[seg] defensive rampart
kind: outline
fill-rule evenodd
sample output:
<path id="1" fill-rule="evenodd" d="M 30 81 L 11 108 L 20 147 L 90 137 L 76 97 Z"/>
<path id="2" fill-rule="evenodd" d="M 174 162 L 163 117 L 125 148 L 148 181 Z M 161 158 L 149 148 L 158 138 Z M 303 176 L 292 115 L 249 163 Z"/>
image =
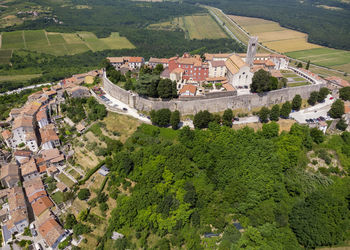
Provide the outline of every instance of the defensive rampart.
<path id="1" fill-rule="evenodd" d="M 318 91 L 321 87 L 325 87 L 327 84 L 316 84 L 283 89 L 272 91 L 262 94 L 252 94 L 233 96 L 232 95 L 215 98 L 208 98 L 208 97 L 192 99 L 181 99 L 165 101 L 159 100 L 152 100 L 144 98 L 134 93 L 125 90 L 114 84 L 105 77 L 104 76 L 103 81 L 105 91 L 113 97 L 141 111 L 151 111 L 152 109 L 156 110 L 164 108 L 170 109 L 171 111 L 178 110 L 184 115 L 194 114 L 202 110 L 207 110 L 210 112 L 218 112 L 223 111 L 228 108 L 233 109 L 244 109 L 249 110 L 259 107 L 282 103 L 292 100 L 297 93 L 304 99 L 307 99 L 312 91 Z"/>

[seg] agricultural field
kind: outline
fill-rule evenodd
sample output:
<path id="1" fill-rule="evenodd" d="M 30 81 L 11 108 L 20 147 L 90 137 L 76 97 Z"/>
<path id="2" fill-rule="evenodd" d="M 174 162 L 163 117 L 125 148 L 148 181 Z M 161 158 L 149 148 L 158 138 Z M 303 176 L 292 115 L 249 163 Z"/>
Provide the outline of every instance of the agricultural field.
<path id="1" fill-rule="evenodd" d="M 0 83 L 3 82 L 11 82 L 26 81 L 34 78 L 39 77 L 42 75 L 40 74 L 25 74 L 23 75 L 18 74 L 14 75 L 0 75 Z"/>
<path id="2" fill-rule="evenodd" d="M 0 64 L 7 64 L 9 63 L 12 56 L 12 50 L 0 50 Z"/>
<path id="3" fill-rule="evenodd" d="M 276 22 L 271 21 L 258 18 L 255 18 L 231 15 L 230 18 L 240 25 L 243 29 L 247 31 L 250 35 L 258 36 L 261 43 L 267 47 L 282 53 L 293 51 L 309 49 L 316 48 L 322 48 L 319 45 L 313 44 L 307 42 L 307 34 L 282 27 Z"/>
<path id="4" fill-rule="evenodd" d="M 228 36 L 216 22 L 208 13 L 204 15 L 199 15 L 187 16 L 175 18 L 171 21 L 155 24 L 150 25 L 149 28 L 151 29 L 164 30 L 168 30 L 172 31 L 177 29 L 181 29 L 186 33 L 186 38 L 191 39 L 214 39 L 227 38 Z"/>
<path id="5" fill-rule="evenodd" d="M 10 52 L 1 52 L 4 50 L 6 51 L 20 49 L 27 49 L 33 51 L 50 54 L 58 56 L 65 55 L 71 55 L 85 52 L 89 50 L 96 51 L 111 49 L 135 48 L 125 37 L 120 37 L 118 33 L 114 31 L 108 38 L 97 38 L 93 33 L 89 32 L 67 33 L 49 33 L 44 30 L 27 30 L 25 31 L 3 32 L 1 38 L 0 60 L 3 61 L 9 61 L 5 55 L 3 60 L 2 59 L 1 55 Z"/>
<path id="6" fill-rule="evenodd" d="M 314 64 L 315 64 L 340 70 L 350 73 L 350 51 L 346 51 L 328 48 L 318 48 L 316 49 L 297 51 L 286 53 L 289 56 L 306 62 L 309 60 Z"/>

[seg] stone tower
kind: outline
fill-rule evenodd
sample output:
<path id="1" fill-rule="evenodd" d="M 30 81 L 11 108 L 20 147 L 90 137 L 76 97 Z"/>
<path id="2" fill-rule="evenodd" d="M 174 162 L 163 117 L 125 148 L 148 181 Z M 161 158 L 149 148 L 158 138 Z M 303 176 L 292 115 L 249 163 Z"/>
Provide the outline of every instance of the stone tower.
<path id="1" fill-rule="evenodd" d="M 252 36 L 249 41 L 247 50 L 246 61 L 245 61 L 249 66 L 253 66 L 254 58 L 255 57 L 258 45 L 258 37 L 254 37 Z"/>

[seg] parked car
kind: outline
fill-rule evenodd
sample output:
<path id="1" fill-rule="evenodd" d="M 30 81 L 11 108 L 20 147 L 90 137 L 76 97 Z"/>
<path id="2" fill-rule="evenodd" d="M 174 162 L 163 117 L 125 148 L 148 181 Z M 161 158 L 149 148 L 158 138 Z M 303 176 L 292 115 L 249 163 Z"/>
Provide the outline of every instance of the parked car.
<path id="1" fill-rule="evenodd" d="M 124 111 L 127 111 L 127 108 L 123 108 Z"/>
<path id="2" fill-rule="evenodd" d="M 238 117 L 234 117 L 234 121 L 239 121 L 239 118 Z"/>

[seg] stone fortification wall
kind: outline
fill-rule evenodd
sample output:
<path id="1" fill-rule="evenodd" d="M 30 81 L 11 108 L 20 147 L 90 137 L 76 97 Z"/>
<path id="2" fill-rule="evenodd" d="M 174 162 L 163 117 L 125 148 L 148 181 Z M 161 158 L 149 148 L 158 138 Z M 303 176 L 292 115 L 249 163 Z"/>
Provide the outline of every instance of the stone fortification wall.
<path id="1" fill-rule="evenodd" d="M 255 108 L 277 104 L 292 100 L 297 93 L 304 99 L 308 98 L 312 91 L 318 91 L 321 87 L 325 87 L 327 84 L 316 84 L 290 88 L 286 88 L 269 92 L 261 95 L 255 94 L 251 94 L 236 96 L 226 96 L 215 98 L 208 98 L 181 100 L 174 100 L 164 101 L 152 100 L 141 97 L 136 94 L 131 93 L 111 83 L 108 79 L 104 78 L 104 88 L 110 95 L 135 108 L 141 111 L 151 111 L 152 109 L 156 110 L 164 108 L 168 108 L 172 111 L 179 110 L 183 115 L 194 114 L 202 110 L 207 110 L 210 112 L 218 112 L 223 111 L 228 108 L 233 109 L 245 109 L 249 110 Z"/>

